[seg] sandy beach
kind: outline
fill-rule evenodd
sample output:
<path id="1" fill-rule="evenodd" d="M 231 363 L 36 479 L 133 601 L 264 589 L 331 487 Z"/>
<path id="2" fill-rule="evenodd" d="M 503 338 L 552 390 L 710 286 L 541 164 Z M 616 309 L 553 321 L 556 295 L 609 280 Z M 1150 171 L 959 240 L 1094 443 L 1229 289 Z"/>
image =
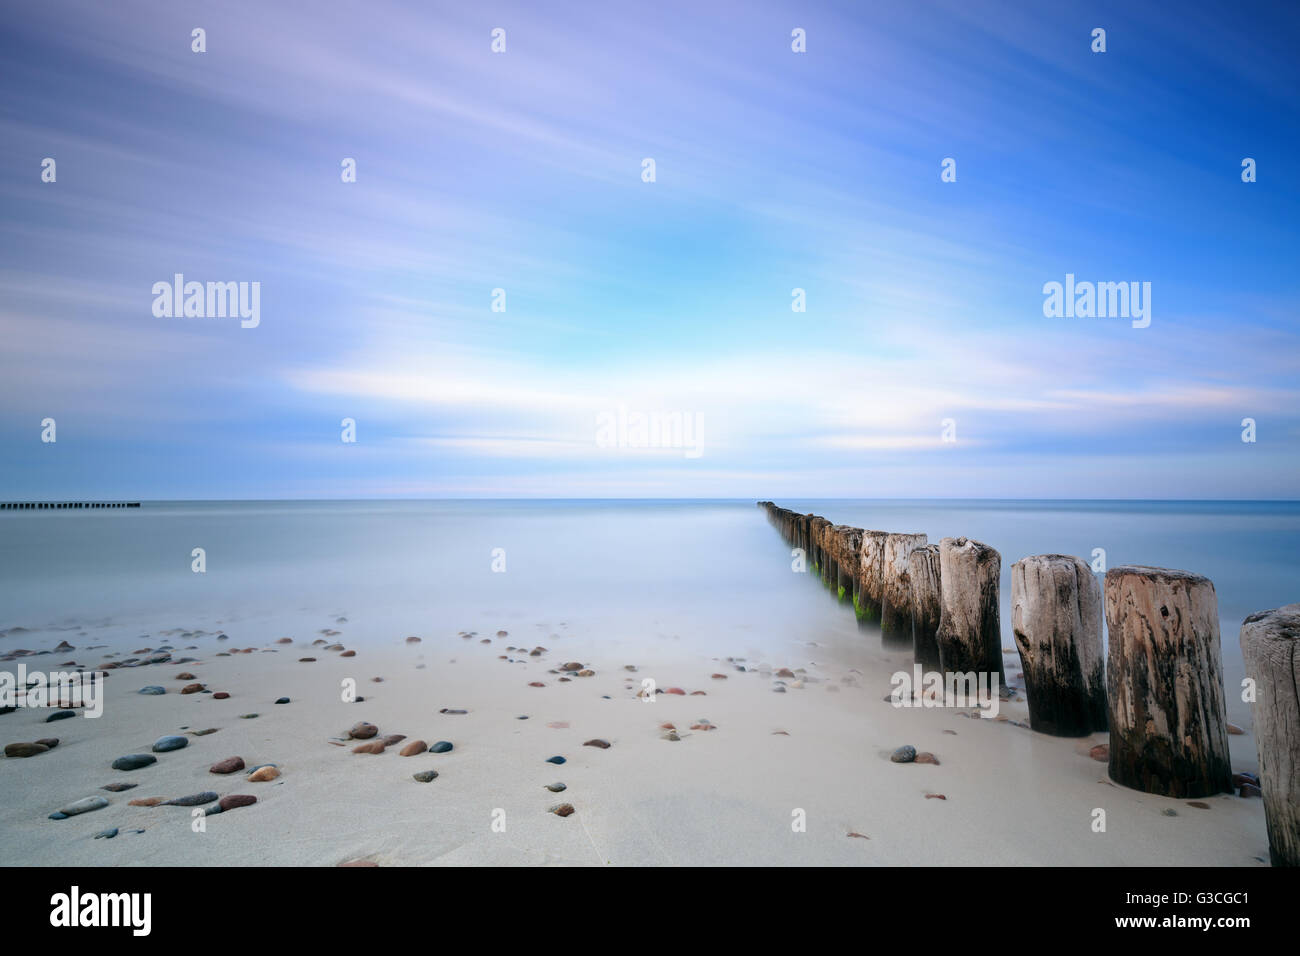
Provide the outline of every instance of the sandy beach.
<path id="1" fill-rule="evenodd" d="M 972 717 L 970 709 L 895 707 L 888 700 L 892 672 L 911 669 L 911 654 L 882 651 L 866 634 L 851 652 L 805 640 L 783 659 L 715 658 L 691 653 L 689 635 L 657 640 L 604 634 L 604 623 L 465 621 L 468 637 L 449 631 L 375 635 L 357 615 L 320 616 L 313 631 L 289 631 L 285 620 L 211 622 L 145 635 L 124 626 L 8 633 L 0 650 L 49 651 L 66 639 L 75 650 L 11 658 L 4 667 L 52 670 L 70 660 L 87 670 L 166 649 L 170 662 L 109 669 L 102 718 L 45 722 L 51 711 L 21 707 L 0 717 L 4 744 L 58 737 L 58 746 L 38 756 L 0 761 L 0 844 L 5 865 L 335 865 L 356 861 L 392 865 L 1266 865 L 1268 853 L 1262 802 L 1228 794 L 1187 802 L 1118 788 L 1088 751 L 1107 738 L 1057 739 L 1026 730 L 1023 693 L 1001 703 L 999 719 Z M 203 818 L 199 833 L 190 807 L 129 805 L 131 800 L 180 798 L 205 791 L 256 796 L 256 803 Z M 136 771 L 112 770 L 115 758 L 149 751 L 160 737 L 180 734 L 189 744 Z M 348 730 L 361 721 L 404 739 L 378 754 L 355 754 Z M 1255 770 L 1255 744 L 1248 728 L 1230 739 L 1234 770 Z M 108 799 L 104 808 L 55 821 L 48 815 L 94 795 Z M 890 762 L 902 744 L 934 755 L 938 764 Z M 416 740 L 452 743 L 448 753 L 398 754 Z M 276 764 L 278 778 L 252 783 L 246 769 Z M 246 768 L 223 776 L 208 768 L 235 756 Z M 350 678 L 363 700 L 344 702 L 343 687 Z M 1019 663 L 1014 653 L 1004 659 L 1013 686 Z M 1105 810 L 1106 832 L 1093 832 L 1096 809 Z M 592 676 L 566 675 L 564 664 L 581 664 Z M 638 698 L 647 678 L 663 692 Z M 564 802 L 575 808 L 566 818 L 549 811 Z M 138 693 L 149 684 L 166 688 L 162 696 Z M 426 784 L 412 778 L 427 769 L 438 775 Z M 137 785 L 118 793 L 101 788 L 122 782 Z"/>

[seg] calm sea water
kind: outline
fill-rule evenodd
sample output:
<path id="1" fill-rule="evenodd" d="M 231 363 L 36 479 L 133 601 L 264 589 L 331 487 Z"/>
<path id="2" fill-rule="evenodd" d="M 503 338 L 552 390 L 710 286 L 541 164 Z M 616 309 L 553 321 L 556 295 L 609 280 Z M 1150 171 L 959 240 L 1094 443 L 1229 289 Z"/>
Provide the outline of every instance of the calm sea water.
<path id="1" fill-rule="evenodd" d="M 789 551 L 752 501 L 390 501 L 145 503 L 139 510 L 0 514 L 0 627 L 132 627 L 142 632 L 219 623 L 228 632 L 262 640 L 291 625 L 319 628 L 339 615 L 349 616 L 348 642 L 510 626 L 545 633 L 566 627 L 597 642 L 781 659 L 796 647 L 816 642 L 820 656 L 853 665 L 860 654 L 879 653 L 879 641 L 857 627 L 850 607 L 836 602 L 810 576 L 792 573 Z M 781 505 L 865 528 L 976 538 L 998 548 L 1003 557 L 1003 644 L 1010 646 L 1009 567 L 1020 556 L 1051 552 L 1075 554 L 1090 562 L 1094 548 L 1104 548 L 1108 564 L 1139 563 L 1186 569 L 1210 576 L 1216 585 L 1223 630 L 1226 680 L 1241 679 L 1238 627 L 1246 614 L 1300 600 L 1300 503 L 1202 502 L 780 500 Z M 206 574 L 191 571 L 193 548 L 206 550 Z"/>

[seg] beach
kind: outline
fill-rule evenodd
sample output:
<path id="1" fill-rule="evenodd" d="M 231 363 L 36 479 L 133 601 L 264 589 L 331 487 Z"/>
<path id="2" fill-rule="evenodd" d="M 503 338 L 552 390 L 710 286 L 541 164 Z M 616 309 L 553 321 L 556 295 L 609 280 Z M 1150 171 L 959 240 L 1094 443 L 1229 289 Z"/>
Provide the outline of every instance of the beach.
<path id="1" fill-rule="evenodd" d="M 0 832 L 8 865 L 334 865 L 357 860 L 389 865 L 1265 865 L 1267 841 L 1260 801 L 1224 795 L 1200 801 L 1206 809 L 1117 787 L 1087 751 L 1106 735 L 1072 740 L 1044 737 L 1013 723 L 1026 717 L 1023 700 L 1001 704 L 1001 720 L 969 716 L 971 710 L 896 708 L 888 700 L 891 673 L 906 666 L 902 656 L 873 652 L 862 669 L 816 663 L 819 648 L 808 647 L 806 661 L 784 661 L 796 678 L 776 678 L 777 662 L 713 660 L 685 653 L 631 656 L 623 649 L 601 653 L 599 637 L 570 626 L 554 632 L 499 637 L 427 635 L 416 645 L 399 636 L 345 659 L 300 635 L 288 646 L 267 634 L 220 641 L 214 632 L 161 640 L 179 662 L 109 670 L 103 717 L 43 723 L 49 711 L 19 709 L 0 718 L 6 742 L 58 735 L 59 745 L 44 755 L 0 763 Z M 190 808 L 129 806 L 132 798 L 172 798 L 207 791 L 256 795 L 257 803 L 203 819 L 207 832 L 193 832 Z M 400 743 L 379 754 L 355 754 L 347 730 L 365 720 L 380 733 L 453 744 L 451 753 L 399 757 Z M 114 771 L 110 763 L 124 754 L 147 753 L 160 736 L 217 728 L 137 771 Z M 275 763 L 282 775 L 266 783 L 210 773 L 209 766 L 236 755 L 249 767 Z M 63 820 L 45 819 L 62 805 L 97 794 L 110 806 Z M 939 765 L 891 763 L 889 753 L 904 743 L 937 756 Z M 1234 766 L 1253 767 L 1253 739 L 1232 737 Z M 561 682 L 554 669 L 571 661 L 588 665 L 595 675 Z M 115 652 L 102 648 L 58 658 L 93 665 Z M 647 676 L 666 690 L 648 703 L 636 696 Z M 339 688 L 351 678 L 363 700 L 345 703 Z M 24 646 L 55 644 L 55 635 L 25 634 Z M 180 694 L 191 672 L 209 693 Z M 1106 810 L 1106 832 L 1092 832 L 1095 808 Z M 345 645 L 351 622 L 329 625 Z M 539 658 L 505 648 L 547 646 Z M 99 788 L 114 782 L 138 785 L 117 794 Z M 563 802 L 575 808 L 565 819 L 548 811 Z M 427 785 L 412 778 L 423 769 L 439 772 Z M 160 697 L 137 692 L 151 684 L 167 689 Z M 120 829 L 113 839 L 93 839 L 106 828 Z M 799 810 L 806 815 L 806 831 L 793 827 Z M 55 657 L 26 657 L 29 669 Z M 222 656 L 235 644 L 254 651 Z M 690 731 L 703 718 L 716 729 Z M 668 722 L 681 739 L 664 739 Z"/>
<path id="2" fill-rule="evenodd" d="M 4 745 L 58 737 L 58 746 L 35 756 L 0 760 L 0 862 L 6 865 L 650 865 L 1268 865 L 1262 801 L 1226 794 L 1191 801 L 1155 796 L 1116 786 L 1090 752 L 1108 737 L 1056 738 L 1028 730 L 1021 666 L 1004 620 L 1003 668 L 1014 693 L 987 718 L 972 707 L 894 706 L 894 674 L 914 672 L 911 651 L 891 648 L 812 574 L 793 572 L 789 552 L 751 503 L 375 504 L 146 506 L 136 513 L 18 518 L 7 540 L 25 545 L 26 563 L 7 550 L 6 606 L 14 609 L 0 642 L 6 671 L 106 670 L 102 717 L 46 721 L 52 710 L 20 707 L 0 717 Z M 1249 707 L 1227 694 L 1232 769 L 1258 770 Z M 193 806 L 131 806 L 134 801 L 206 794 L 256 796 L 255 803 L 196 818 Z M 124 585 L 112 597 L 80 582 L 76 556 L 104 550 L 125 556 L 110 574 L 87 561 L 86 581 Z M 131 554 L 151 556 L 174 537 L 178 567 L 164 573 Z M 972 505 L 961 512 L 937 506 L 929 519 L 979 524 L 990 516 Z M 1235 631 L 1223 621 L 1226 684 L 1240 668 Z M 183 542 L 209 541 L 207 575 L 193 574 Z M 90 796 L 108 805 L 59 820 L 49 815 Z M 503 542 L 511 559 L 505 574 L 491 571 L 492 542 Z M 115 759 L 150 753 L 157 761 L 135 770 L 114 770 Z M 400 755 L 416 741 L 451 743 L 450 752 Z M 1051 533 L 1074 512 L 1065 506 L 1034 523 Z M 890 755 L 906 745 L 937 762 L 896 763 Z M 375 755 L 352 750 L 392 735 L 404 737 Z M 37 582 L 62 581 L 68 598 L 53 602 Z M 184 736 L 184 748 L 151 754 L 157 740 Z M 253 782 L 246 771 L 273 763 L 279 776 Z M 350 739 L 349 730 L 363 721 L 377 728 L 373 738 Z M 228 775 L 209 768 L 234 756 L 245 766 Z M 869 510 L 862 503 L 824 506 L 829 513 Z"/>

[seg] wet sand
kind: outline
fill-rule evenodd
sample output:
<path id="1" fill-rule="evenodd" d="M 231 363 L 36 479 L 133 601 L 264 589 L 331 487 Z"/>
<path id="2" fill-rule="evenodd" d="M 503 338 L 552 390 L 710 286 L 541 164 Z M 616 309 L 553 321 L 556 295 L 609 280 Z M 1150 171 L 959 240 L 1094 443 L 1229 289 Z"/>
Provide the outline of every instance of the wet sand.
<path id="1" fill-rule="evenodd" d="M 497 638 L 498 621 L 466 621 L 474 636 L 416 631 L 348 642 L 365 624 L 318 616 L 309 632 L 285 630 L 282 622 L 243 623 L 220 641 L 213 623 L 197 634 L 35 631 L 0 637 L 0 651 L 48 650 L 67 639 L 76 649 L 7 661 L 4 669 L 54 670 L 66 660 L 90 668 L 169 644 L 174 662 L 109 670 L 103 718 L 44 722 L 50 711 L 21 708 L 0 718 L 4 744 L 58 736 L 59 746 L 38 756 L 0 760 L 0 862 L 9 865 L 334 865 L 357 860 L 383 865 L 1267 865 L 1267 840 L 1261 801 L 1226 794 L 1204 799 L 1208 809 L 1116 787 L 1088 752 L 1106 736 L 1064 740 L 1030 732 L 1023 697 L 1001 704 L 1002 721 L 972 717 L 969 709 L 893 707 L 887 700 L 892 672 L 911 668 L 910 655 L 870 649 L 853 668 L 825 647 L 799 647 L 784 660 L 726 660 L 690 654 L 690 640 L 611 640 L 579 623 L 513 626 Z M 176 798 L 205 791 L 257 796 L 256 804 L 205 817 L 198 833 L 191 807 L 128 805 L 133 798 Z M 158 737 L 217 727 L 138 771 L 112 770 L 114 758 L 149 751 Z M 346 731 L 361 720 L 407 739 L 379 754 L 354 754 Z M 211 765 L 236 755 L 249 767 L 276 763 L 282 775 L 265 783 L 208 772 Z M 106 797 L 110 806 L 63 820 L 47 819 L 58 808 L 91 795 Z M 1234 770 L 1255 770 L 1254 741 L 1248 732 L 1230 739 Z M 939 764 L 891 763 L 890 753 L 905 744 L 936 755 Z M 452 742 L 451 753 L 398 756 L 415 739 Z M 638 697 L 644 679 L 686 692 Z M 595 672 L 586 678 L 550 672 L 571 661 Z M 230 698 L 178 692 L 195 681 Z M 353 648 L 354 658 L 313 643 L 316 639 Z M 123 793 L 99 789 L 113 781 L 139 784 Z M 1106 832 L 1093 832 L 1097 808 L 1105 810 Z M 343 700 L 349 678 L 364 702 Z M 161 697 L 138 694 L 145 685 L 164 685 Z M 1020 670 L 1014 653 L 1004 659 L 1009 678 Z M 575 808 L 566 818 L 548 811 L 563 802 Z M 412 779 L 423 769 L 439 772 L 428 784 Z M 690 730 L 703 718 L 715 729 Z M 93 837 L 116 826 L 114 839 Z"/>

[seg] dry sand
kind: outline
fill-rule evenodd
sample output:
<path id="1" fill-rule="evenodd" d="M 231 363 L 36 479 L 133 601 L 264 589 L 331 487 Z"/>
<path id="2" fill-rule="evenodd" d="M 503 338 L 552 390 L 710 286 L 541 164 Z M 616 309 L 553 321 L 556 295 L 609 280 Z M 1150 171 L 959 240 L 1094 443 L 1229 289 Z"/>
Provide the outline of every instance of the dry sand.
<path id="1" fill-rule="evenodd" d="M 1266 866 L 1267 840 L 1261 801 L 1226 795 L 1206 798 L 1209 809 L 1116 787 L 1087 751 L 1106 735 L 1071 741 L 1038 735 L 1011 722 L 1027 720 L 1024 700 L 1001 705 L 1006 721 L 973 718 L 953 709 L 895 708 L 885 701 L 892 671 L 910 667 L 910 657 L 872 650 L 868 668 L 821 662 L 823 648 L 799 648 L 804 660 L 728 662 L 690 654 L 688 642 L 611 641 L 578 627 L 514 625 L 506 638 L 487 620 L 473 638 L 423 632 L 421 644 L 405 644 L 405 634 L 348 643 L 356 624 L 317 620 L 312 627 L 336 627 L 355 658 L 310 645 L 319 633 L 297 631 L 292 645 L 274 644 L 275 624 L 263 623 L 265 638 L 200 636 L 126 636 L 109 627 L 84 638 L 53 631 L 9 635 L 0 648 L 50 649 L 67 638 L 77 650 L 22 659 L 29 669 L 51 670 L 67 659 L 92 668 L 146 646 L 173 645 L 172 656 L 196 661 L 109 670 L 104 717 L 43 723 L 49 712 L 21 708 L 0 718 L 3 743 L 59 737 L 58 748 L 35 757 L 0 759 L 0 862 L 9 865 L 334 865 L 359 859 L 387 865 L 1187 865 Z M 453 742 L 452 753 L 400 757 L 400 744 L 374 756 L 332 744 L 363 719 L 410 740 Z M 190 808 L 128 806 L 131 798 L 179 797 L 205 790 L 255 795 L 257 804 L 204 818 L 204 832 L 195 832 Z M 210 727 L 220 729 L 136 772 L 109 769 L 119 755 L 148 752 L 157 737 Z M 249 766 L 274 762 L 283 776 L 263 783 L 209 773 L 209 765 L 236 754 Z M 67 803 L 98 794 L 111 806 L 64 820 L 46 818 Z M 903 743 L 937 755 L 940 765 L 891 764 L 889 754 Z M 1254 738 L 1232 736 L 1234 770 L 1255 768 Z M 231 698 L 179 694 L 182 671 Z M 774 693 L 778 667 L 806 668 L 803 685 Z M 563 682 L 550 669 L 580 661 L 596 674 Z M 689 695 L 635 696 L 645 677 Z M 341 688 L 349 677 L 365 702 L 344 702 Z M 550 648 L 540 659 L 505 649 L 540 645 Z M 121 794 L 98 789 L 115 780 L 139 784 Z M 1106 811 L 1106 832 L 1093 832 L 1095 808 Z M 418 784 L 411 774 L 436 768 L 438 779 Z M 565 819 L 547 811 L 565 801 L 576 809 Z M 168 688 L 162 697 L 136 693 L 152 683 Z M 678 727 L 680 741 L 663 739 L 665 721 Z M 607 750 L 582 745 L 592 737 L 611 742 Z M 114 839 L 92 839 L 111 826 L 121 828 Z M 1014 655 L 1005 660 L 1009 677 L 1021 669 Z M 543 789 L 556 780 L 568 785 L 562 794 Z M 689 730 L 702 717 L 717 729 Z M 254 653 L 215 656 L 252 645 Z"/>

